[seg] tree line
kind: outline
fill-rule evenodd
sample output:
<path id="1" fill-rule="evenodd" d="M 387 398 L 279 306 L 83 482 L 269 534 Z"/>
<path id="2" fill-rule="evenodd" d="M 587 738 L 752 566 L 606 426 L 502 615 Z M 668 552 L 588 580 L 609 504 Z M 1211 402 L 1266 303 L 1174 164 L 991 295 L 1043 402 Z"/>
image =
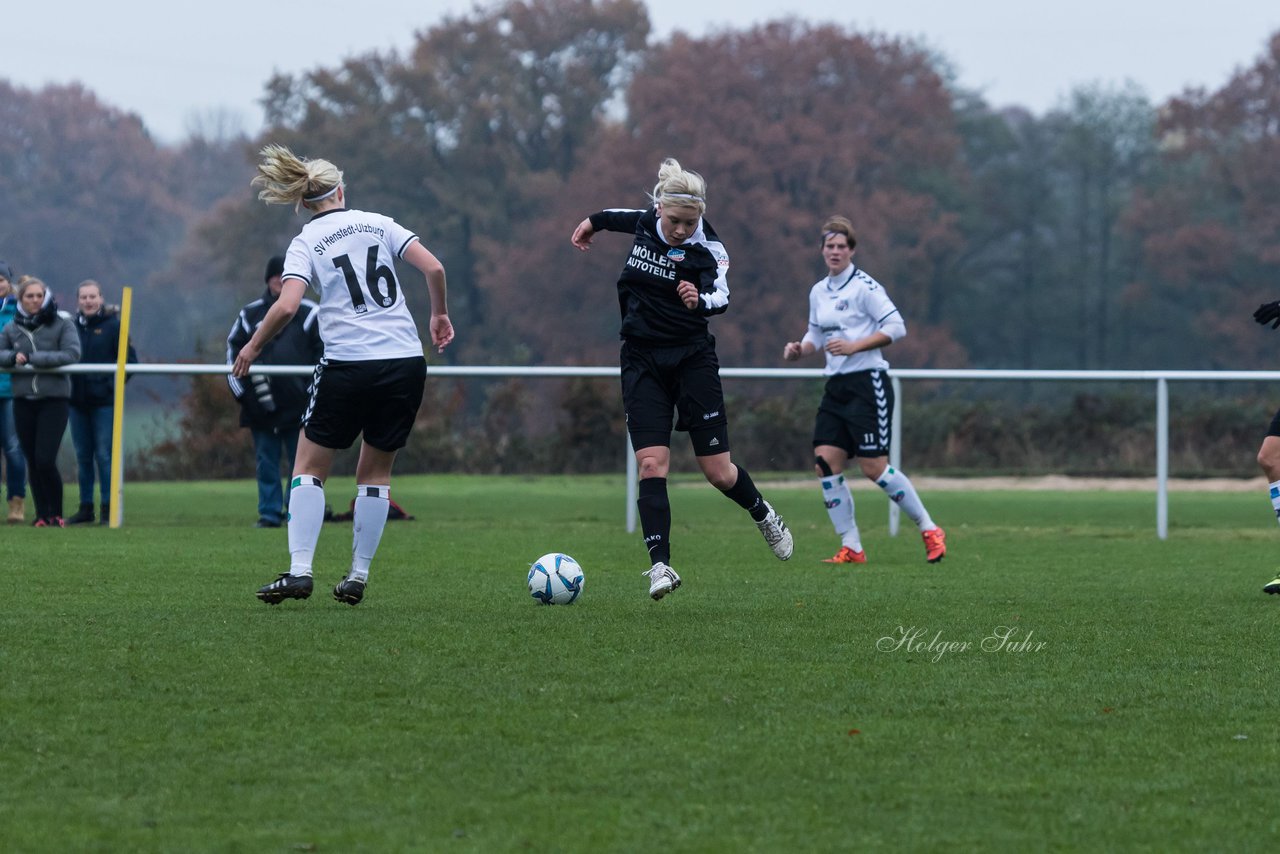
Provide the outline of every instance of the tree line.
<path id="1" fill-rule="evenodd" d="M 657 39 L 638 0 L 513 0 L 442 20 L 423 31 L 407 53 L 377 52 L 265 82 L 266 129 L 254 138 L 206 126 L 176 147 L 157 145 L 138 118 L 104 103 L 82 84 L 27 90 L 0 81 L 0 170 L 6 214 L 0 221 L 0 257 L 46 280 L 65 301 L 84 277 L 135 288 L 135 337 L 150 360 L 221 359 L 222 341 L 238 306 L 259 293 L 265 258 L 282 251 L 301 222 L 291 212 L 257 203 L 248 184 L 257 149 L 269 140 L 336 162 L 347 174 L 350 205 L 387 212 L 409 227 L 447 264 L 457 342 L 442 359 L 462 364 L 610 364 L 617 358 L 616 279 L 623 244 L 602 237 L 596 251 L 580 256 L 567 240 L 580 218 L 605 206 L 644 206 L 660 160 L 671 155 L 709 179 L 708 215 L 731 253 L 731 311 L 712 326 L 725 365 L 776 366 L 783 343 L 804 331 L 807 287 L 821 275 L 817 229 L 827 214 L 848 214 L 858 232 L 857 262 L 885 285 L 906 318 L 910 333 L 888 355 L 900 367 L 1269 369 L 1272 340 L 1250 320 L 1255 305 L 1276 298 L 1280 257 L 1280 33 L 1217 91 L 1191 90 L 1159 105 L 1131 87 L 1098 84 L 1079 88 L 1046 114 L 994 106 L 956 83 L 945 58 L 907 37 L 792 21 Z M 425 324 L 425 291 L 415 303 Z"/>

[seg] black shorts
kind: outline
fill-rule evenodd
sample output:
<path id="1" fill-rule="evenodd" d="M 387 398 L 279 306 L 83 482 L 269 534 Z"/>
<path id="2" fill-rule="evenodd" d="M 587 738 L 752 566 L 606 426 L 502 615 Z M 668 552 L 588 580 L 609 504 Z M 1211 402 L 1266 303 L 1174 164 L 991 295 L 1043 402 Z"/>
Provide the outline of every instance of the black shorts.
<path id="1" fill-rule="evenodd" d="M 670 445 L 673 410 L 676 415 L 675 429 L 688 432 L 696 456 L 708 456 L 730 451 L 726 413 L 713 338 L 691 344 L 672 346 L 649 346 L 623 341 L 620 358 L 622 393 L 628 430 L 634 449 Z"/>
<path id="2" fill-rule="evenodd" d="M 843 449 L 850 457 L 874 458 L 888 455 L 890 444 L 890 428 L 895 400 L 890 378 L 885 371 L 871 370 L 833 376 L 829 379 L 816 417 L 813 442 L 814 446 L 829 445 Z"/>
<path id="3" fill-rule="evenodd" d="M 1269 436 L 1280 437 L 1280 411 L 1279 409 L 1273 417 L 1266 435 Z"/>
<path id="4" fill-rule="evenodd" d="M 305 435 L 311 441 L 325 448 L 346 449 L 362 434 L 365 443 L 381 451 L 396 451 L 405 446 L 423 397 L 427 367 L 423 356 L 397 359 L 361 361 L 335 361 L 322 358 L 315 370 L 310 390 L 311 396 L 302 420 Z"/>

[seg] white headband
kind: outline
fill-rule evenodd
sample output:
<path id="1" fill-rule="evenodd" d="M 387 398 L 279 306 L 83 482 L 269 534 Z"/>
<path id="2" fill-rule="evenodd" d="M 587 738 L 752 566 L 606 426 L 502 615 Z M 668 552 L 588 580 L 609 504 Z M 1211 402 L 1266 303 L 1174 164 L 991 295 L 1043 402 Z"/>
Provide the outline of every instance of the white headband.
<path id="1" fill-rule="evenodd" d="M 705 204 L 705 198 L 697 195 L 690 194 L 665 192 L 661 197 L 670 198 L 691 199 Z"/>
<path id="2" fill-rule="evenodd" d="M 309 203 L 317 202 L 329 197 L 336 193 L 341 187 L 341 182 L 329 190 L 319 195 L 308 197 L 304 197 L 303 201 Z"/>

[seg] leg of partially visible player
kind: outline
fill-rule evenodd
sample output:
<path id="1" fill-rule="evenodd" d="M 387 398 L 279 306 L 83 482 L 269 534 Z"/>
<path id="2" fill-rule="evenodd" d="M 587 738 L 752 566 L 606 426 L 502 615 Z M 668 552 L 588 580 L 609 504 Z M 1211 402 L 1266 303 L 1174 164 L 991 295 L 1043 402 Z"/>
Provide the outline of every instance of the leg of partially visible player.
<path id="1" fill-rule="evenodd" d="M 1264 438 L 1257 457 L 1257 461 L 1269 484 L 1269 495 L 1278 522 L 1280 522 L 1280 436 L 1274 434 L 1280 422 L 1280 413 L 1277 413 L 1268 435 Z M 1280 573 L 1276 578 L 1264 586 L 1264 591 L 1270 594 L 1280 594 Z"/>

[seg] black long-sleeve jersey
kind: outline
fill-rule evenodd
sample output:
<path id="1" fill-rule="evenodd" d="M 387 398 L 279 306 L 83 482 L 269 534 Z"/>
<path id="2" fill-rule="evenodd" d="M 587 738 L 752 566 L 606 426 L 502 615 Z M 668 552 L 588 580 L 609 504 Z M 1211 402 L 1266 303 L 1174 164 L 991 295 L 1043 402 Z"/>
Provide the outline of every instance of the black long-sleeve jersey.
<path id="1" fill-rule="evenodd" d="M 654 210 L 609 209 L 590 215 L 591 229 L 634 234 L 634 243 L 617 283 L 619 303 L 622 320 L 620 334 L 623 339 L 651 345 L 677 345 L 705 340 L 708 333 L 708 317 L 726 312 L 729 300 L 727 277 L 730 258 L 711 225 L 701 218 L 695 233 L 679 246 L 670 246 L 659 237 L 657 216 Z M 677 294 L 678 283 L 683 280 L 695 283 L 700 294 L 700 304 L 692 310 L 686 307 Z"/>

